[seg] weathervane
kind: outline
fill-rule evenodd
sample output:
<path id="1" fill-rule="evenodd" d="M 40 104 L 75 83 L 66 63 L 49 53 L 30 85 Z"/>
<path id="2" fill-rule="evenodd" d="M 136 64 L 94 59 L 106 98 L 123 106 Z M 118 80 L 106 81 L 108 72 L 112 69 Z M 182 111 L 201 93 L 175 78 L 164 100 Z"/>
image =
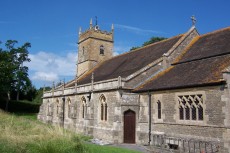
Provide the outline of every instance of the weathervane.
<path id="1" fill-rule="evenodd" d="M 192 24 L 194 27 L 196 23 L 196 19 L 194 15 L 191 17 L 192 23 Z"/>

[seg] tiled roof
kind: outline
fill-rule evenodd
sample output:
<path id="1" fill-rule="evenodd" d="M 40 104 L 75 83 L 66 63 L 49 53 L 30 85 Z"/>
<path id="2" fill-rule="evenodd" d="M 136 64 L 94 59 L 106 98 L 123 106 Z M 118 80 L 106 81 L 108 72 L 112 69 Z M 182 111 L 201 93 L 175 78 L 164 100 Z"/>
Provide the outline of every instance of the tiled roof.
<path id="1" fill-rule="evenodd" d="M 161 90 L 172 89 L 189 87 L 200 86 L 215 84 L 223 82 L 222 77 L 222 72 L 226 67 L 230 65 L 230 55 L 222 55 L 224 56 L 219 56 L 211 58 L 196 61 L 177 65 L 171 67 L 167 70 L 152 78 L 152 79 L 142 86 L 136 89 L 135 91 L 139 91 L 139 92 L 152 90 L 151 91 Z"/>
<path id="2" fill-rule="evenodd" d="M 196 41 L 194 45 L 192 45 L 179 61 L 180 62 L 184 62 L 193 60 L 206 58 L 218 55 L 226 54 L 230 53 L 230 27 L 223 29 L 210 33 L 200 36 L 200 38 Z"/>
<path id="3" fill-rule="evenodd" d="M 143 85 L 134 90 L 136 92 L 151 91 L 171 89 L 188 87 L 201 86 L 222 83 L 223 81 L 222 71 L 227 68 L 230 64 L 230 28 L 226 28 L 212 33 L 210 33 L 202 36 L 191 45 L 186 51 L 169 69 L 164 71 L 158 75 L 154 77 L 148 81 Z"/>
<path id="4" fill-rule="evenodd" d="M 94 80 L 95 82 L 105 80 L 116 78 L 120 76 L 122 77 L 126 77 L 135 72 L 139 70 L 150 63 L 158 59 L 159 58 L 171 48 L 172 48 L 175 43 L 183 36 L 181 35 L 169 39 L 149 45 L 133 51 L 117 56 L 114 57 L 106 61 L 105 61 L 97 66 L 78 80 L 78 85 L 89 83 L 91 82 L 91 76 L 93 72 L 94 74 Z"/>

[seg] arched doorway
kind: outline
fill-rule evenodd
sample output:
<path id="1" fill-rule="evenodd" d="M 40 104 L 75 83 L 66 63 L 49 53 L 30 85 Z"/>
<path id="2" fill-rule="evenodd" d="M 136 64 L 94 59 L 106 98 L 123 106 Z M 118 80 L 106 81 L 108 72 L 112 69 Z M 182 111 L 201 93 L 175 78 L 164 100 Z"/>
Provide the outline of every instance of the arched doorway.
<path id="1" fill-rule="evenodd" d="M 129 110 L 125 112 L 124 113 L 124 143 L 135 143 L 136 126 L 136 115 L 134 111 L 130 110 Z"/>

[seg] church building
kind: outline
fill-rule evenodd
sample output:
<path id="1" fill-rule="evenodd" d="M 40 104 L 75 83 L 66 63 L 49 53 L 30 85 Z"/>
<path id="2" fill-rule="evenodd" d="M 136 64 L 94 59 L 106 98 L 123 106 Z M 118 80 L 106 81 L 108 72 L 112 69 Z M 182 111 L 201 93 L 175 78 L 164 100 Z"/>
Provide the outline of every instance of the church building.
<path id="1" fill-rule="evenodd" d="M 77 72 L 76 78 L 69 82 L 53 88 L 49 91 L 44 91 L 42 104 L 38 115 L 38 119 L 46 123 L 62 126 L 67 129 L 113 143 L 133 143 L 151 146 L 151 149 L 171 149 L 182 152 L 215 152 L 226 153 L 230 152 L 230 27 L 222 29 L 202 35 L 199 34 L 194 24 L 187 32 L 119 55 L 113 57 L 114 32 L 114 28 L 112 24 L 111 31 L 102 31 L 98 25 L 93 25 L 91 19 L 89 27 L 86 31 L 79 30 Z"/>

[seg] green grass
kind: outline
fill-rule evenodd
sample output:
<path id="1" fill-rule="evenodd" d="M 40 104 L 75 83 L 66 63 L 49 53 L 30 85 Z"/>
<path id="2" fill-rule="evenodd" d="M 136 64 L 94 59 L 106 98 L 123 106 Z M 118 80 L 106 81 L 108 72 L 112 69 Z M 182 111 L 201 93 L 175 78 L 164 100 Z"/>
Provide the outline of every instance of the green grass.
<path id="1" fill-rule="evenodd" d="M 87 146 L 89 150 L 90 153 L 140 153 L 140 152 L 132 150 L 129 150 L 124 148 L 120 148 L 109 146 L 101 146 L 93 144 L 87 144 Z"/>
<path id="2" fill-rule="evenodd" d="M 13 113 L 13 115 L 22 117 L 28 119 L 33 120 L 37 120 L 37 113 Z"/>
<path id="3" fill-rule="evenodd" d="M 35 114 L 21 113 L 9 114 L 4 112 L 0 110 L 0 153 L 137 153 L 137 152 L 126 149 L 107 146 L 101 146 L 85 143 L 85 140 L 89 139 L 89 137 L 84 136 L 71 132 L 64 130 L 60 127 L 56 127 L 45 124 L 35 120 L 36 116 Z"/>

